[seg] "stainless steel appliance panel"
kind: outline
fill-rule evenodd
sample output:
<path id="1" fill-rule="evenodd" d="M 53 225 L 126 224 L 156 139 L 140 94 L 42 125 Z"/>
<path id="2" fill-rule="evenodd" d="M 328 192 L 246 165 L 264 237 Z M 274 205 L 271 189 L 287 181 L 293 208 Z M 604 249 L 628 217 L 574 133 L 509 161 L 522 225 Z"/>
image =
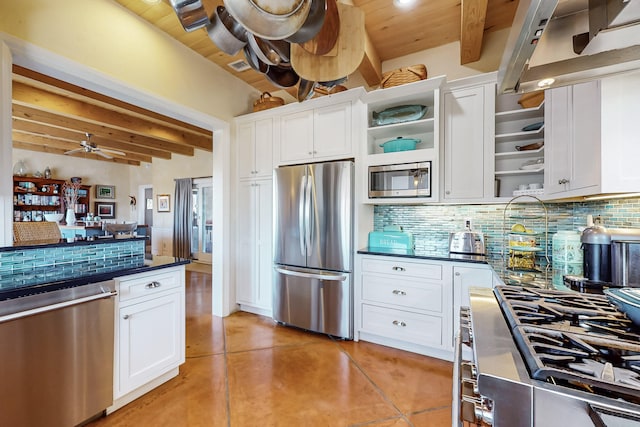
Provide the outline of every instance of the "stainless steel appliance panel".
<path id="1" fill-rule="evenodd" d="M 114 323 L 114 291 L 107 292 L 103 289 L 100 294 L 38 308 L 25 312 L 4 316 L 0 324 L 0 410 L 2 425 L 13 426 L 30 426 L 67 427 L 76 425 L 98 414 L 113 403 Z"/>
<path id="2" fill-rule="evenodd" d="M 304 227 L 305 201 L 304 195 L 307 187 L 307 169 L 306 165 L 277 168 L 274 172 L 274 204 L 276 208 L 274 215 L 274 263 L 279 264 L 306 266 L 305 231 Z"/>
<path id="3" fill-rule="evenodd" d="M 373 166 L 369 166 L 368 173 L 369 177 L 368 186 L 369 184 L 368 194 L 370 198 L 388 198 L 411 197 L 431 197 L 431 161 L 426 162 Z"/>
<path id="4" fill-rule="evenodd" d="M 353 339 L 352 286 L 352 273 L 335 273 L 311 269 L 291 268 L 275 266 L 273 317 L 278 321 L 305 329 L 349 339 Z"/>
<path id="5" fill-rule="evenodd" d="M 351 271 L 353 199 L 353 163 L 349 161 L 312 164 L 308 166 L 308 208 L 307 235 L 309 236 L 307 248 L 307 267 L 311 268 L 338 271 Z"/>

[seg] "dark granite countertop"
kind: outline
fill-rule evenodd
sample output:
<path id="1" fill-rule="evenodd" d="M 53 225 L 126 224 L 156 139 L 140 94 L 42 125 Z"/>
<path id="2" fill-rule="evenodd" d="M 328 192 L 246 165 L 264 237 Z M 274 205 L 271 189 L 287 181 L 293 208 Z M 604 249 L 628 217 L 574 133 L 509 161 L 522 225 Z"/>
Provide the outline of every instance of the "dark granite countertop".
<path id="1" fill-rule="evenodd" d="M 187 259 L 163 256 L 154 256 L 153 259 L 146 259 L 134 267 L 122 268 L 115 268 L 111 271 L 102 273 L 75 277 L 71 279 L 55 280 L 48 279 L 39 284 L 32 284 L 25 286 L 19 283 L 13 285 L 5 283 L 3 286 L 4 290 L 0 292 L 0 300 L 5 300 L 36 293 L 45 292 L 66 288 L 76 287 L 88 284 L 110 280 L 116 278 L 175 266 L 184 265 L 192 262 Z M 36 268 L 31 271 L 35 277 L 47 277 L 47 273 Z M 24 276 L 20 276 L 20 281 L 24 280 Z M 50 270 L 52 267 L 42 267 Z"/>
<path id="2" fill-rule="evenodd" d="M 358 254 L 389 256 L 408 258 L 444 261 L 489 264 L 489 263 L 486 257 L 482 255 L 476 255 L 454 254 L 444 251 L 409 250 L 395 249 L 369 248 L 364 248 L 357 251 Z"/>

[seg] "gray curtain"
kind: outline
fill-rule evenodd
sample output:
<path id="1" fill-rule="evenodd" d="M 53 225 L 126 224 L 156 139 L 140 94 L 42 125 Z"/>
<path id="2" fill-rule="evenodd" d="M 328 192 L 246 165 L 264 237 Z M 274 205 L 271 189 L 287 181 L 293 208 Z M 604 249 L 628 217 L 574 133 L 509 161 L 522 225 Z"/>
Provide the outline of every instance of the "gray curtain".
<path id="1" fill-rule="evenodd" d="M 191 259 L 191 239 L 193 214 L 192 205 L 192 178 L 175 179 L 174 227 L 173 236 L 173 255 L 180 258 Z"/>

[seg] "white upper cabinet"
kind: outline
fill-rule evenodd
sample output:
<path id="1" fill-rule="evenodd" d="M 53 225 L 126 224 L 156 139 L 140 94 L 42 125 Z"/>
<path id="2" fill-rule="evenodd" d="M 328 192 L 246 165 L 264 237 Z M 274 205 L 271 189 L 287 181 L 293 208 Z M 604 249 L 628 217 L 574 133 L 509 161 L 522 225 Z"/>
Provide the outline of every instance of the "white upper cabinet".
<path id="1" fill-rule="evenodd" d="M 493 119 L 495 84 L 485 85 L 445 91 L 443 98 L 444 111 L 443 116 L 443 162 L 444 190 L 443 199 L 447 201 L 457 201 L 480 200 L 494 197 L 493 160 Z"/>
<path id="2" fill-rule="evenodd" d="M 352 118 L 352 106 L 350 101 L 336 104 L 283 114 L 280 119 L 279 160 L 279 164 L 290 164 L 314 161 L 319 161 L 353 157 Z"/>
<path id="3" fill-rule="evenodd" d="M 544 163 L 548 165 L 545 182 L 545 197 L 550 198 L 561 198 L 613 193 L 636 192 L 640 189 L 640 170 L 637 166 L 640 150 L 637 133 L 637 100 L 640 95 L 640 72 L 607 78 L 600 81 L 579 84 L 569 87 L 558 88 L 547 91 L 550 110 L 546 118 L 549 134 Z"/>
<path id="4" fill-rule="evenodd" d="M 244 122 L 237 123 L 237 160 L 238 174 L 240 178 L 248 178 L 271 177 L 273 168 L 273 118 L 267 118 L 254 121 Z"/>

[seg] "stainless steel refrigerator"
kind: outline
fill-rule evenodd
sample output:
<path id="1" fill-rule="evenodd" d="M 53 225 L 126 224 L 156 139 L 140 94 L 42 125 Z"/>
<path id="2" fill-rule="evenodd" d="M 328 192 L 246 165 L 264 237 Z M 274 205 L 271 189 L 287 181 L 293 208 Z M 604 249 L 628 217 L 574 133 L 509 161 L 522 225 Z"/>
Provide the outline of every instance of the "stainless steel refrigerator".
<path id="1" fill-rule="evenodd" d="M 273 316 L 276 321 L 309 330 L 349 339 L 353 339 L 353 303 L 352 274 L 354 166 L 352 161 L 338 161 L 334 162 L 280 167 L 274 170 L 274 277 Z"/>

